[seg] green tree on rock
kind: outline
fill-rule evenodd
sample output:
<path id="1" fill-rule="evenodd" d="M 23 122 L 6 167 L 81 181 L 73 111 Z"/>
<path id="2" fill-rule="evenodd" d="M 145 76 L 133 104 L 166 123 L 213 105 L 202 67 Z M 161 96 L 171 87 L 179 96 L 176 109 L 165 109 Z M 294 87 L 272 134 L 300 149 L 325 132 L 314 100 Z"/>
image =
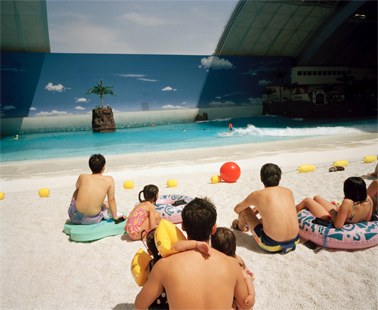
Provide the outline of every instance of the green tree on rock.
<path id="1" fill-rule="evenodd" d="M 102 80 L 98 82 L 97 81 L 97 85 L 87 91 L 87 94 L 95 94 L 99 96 L 101 100 L 101 108 L 103 108 L 103 99 L 105 95 L 115 95 L 113 91 L 113 86 L 105 86 L 104 87 L 103 82 Z"/>

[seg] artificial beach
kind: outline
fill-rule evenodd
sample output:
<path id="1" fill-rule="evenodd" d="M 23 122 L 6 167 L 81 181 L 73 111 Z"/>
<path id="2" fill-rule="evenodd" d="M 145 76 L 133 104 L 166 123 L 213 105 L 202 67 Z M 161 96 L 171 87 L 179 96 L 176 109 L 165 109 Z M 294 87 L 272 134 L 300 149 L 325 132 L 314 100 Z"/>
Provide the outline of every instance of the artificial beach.
<path id="1" fill-rule="evenodd" d="M 87 157 L 73 158 L 10 162 L 1 163 L 1 191 L 5 192 L 5 199 L 0 202 L 3 221 L 1 225 L 1 272 L 3 276 L 1 295 L 1 308 L 8 309 L 30 308 L 51 309 L 133 309 L 134 299 L 139 290 L 130 272 L 131 259 L 138 249 L 144 247 L 140 241 L 130 242 L 121 236 L 108 237 L 91 243 L 73 243 L 63 231 L 63 225 L 68 218 L 67 210 L 78 173 L 88 173 Z M 264 163 L 271 162 L 278 164 L 283 171 L 281 184 L 292 189 L 297 203 L 305 197 L 319 194 L 330 200 L 339 200 L 343 199 L 342 187 L 343 181 L 350 176 L 364 175 L 373 171 L 377 162 L 363 163 L 364 156 L 376 154 L 378 141 L 376 133 L 352 134 L 261 143 L 257 146 L 252 144 L 209 148 L 107 156 L 106 174 L 115 178 L 117 203 L 119 211 L 128 213 L 137 201 L 137 193 L 147 184 L 156 184 L 160 189 L 161 194 L 183 194 L 192 197 L 210 197 L 217 207 L 218 215 L 217 225 L 229 227 L 235 215 L 233 209 L 236 203 L 251 191 L 262 187 L 259 177 L 259 169 Z M 255 274 L 256 303 L 254 309 L 323 309 L 332 304 L 332 309 L 376 309 L 378 304 L 377 291 L 377 272 L 374 267 L 378 254 L 378 246 L 356 251 L 322 249 L 317 254 L 300 243 L 295 251 L 285 255 L 271 255 L 264 253 L 255 243 L 250 235 L 237 232 L 237 252 Z M 219 173 L 220 166 L 227 161 L 237 162 L 241 169 L 241 178 L 235 183 L 225 183 L 211 184 L 210 177 Z M 328 172 L 328 168 L 337 160 L 348 160 L 349 164 L 344 171 Z M 298 173 L 297 167 L 302 164 L 314 164 L 317 170 L 309 173 Z M 51 195 L 47 198 L 40 198 L 37 190 L 43 187 L 48 188 Z M 124 180 L 133 180 L 135 187 L 129 190 L 123 188 Z M 168 188 L 166 183 L 170 178 L 177 181 L 177 187 Z"/>

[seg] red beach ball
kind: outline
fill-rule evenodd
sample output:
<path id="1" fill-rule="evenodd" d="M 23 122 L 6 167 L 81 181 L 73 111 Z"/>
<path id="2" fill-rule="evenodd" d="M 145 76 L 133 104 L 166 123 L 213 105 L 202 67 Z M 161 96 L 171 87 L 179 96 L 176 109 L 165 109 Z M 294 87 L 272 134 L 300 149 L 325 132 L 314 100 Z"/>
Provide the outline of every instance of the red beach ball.
<path id="1" fill-rule="evenodd" d="M 228 183 L 232 183 L 236 182 L 239 178 L 241 174 L 241 172 L 240 168 L 236 163 L 232 162 L 227 162 L 223 164 L 220 169 L 220 175 L 221 179 Z"/>

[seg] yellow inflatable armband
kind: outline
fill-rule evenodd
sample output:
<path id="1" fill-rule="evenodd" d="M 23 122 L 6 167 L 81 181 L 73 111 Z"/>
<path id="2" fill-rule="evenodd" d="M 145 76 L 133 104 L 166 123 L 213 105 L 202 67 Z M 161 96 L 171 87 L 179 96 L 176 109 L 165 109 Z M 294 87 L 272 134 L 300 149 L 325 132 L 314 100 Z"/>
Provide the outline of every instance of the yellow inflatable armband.
<path id="1" fill-rule="evenodd" d="M 375 155 L 368 155 L 370 156 L 365 156 L 363 159 L 364 163 L 371 163 L 377 160 L 377 156 Z"/>
<path id="2" fill-rule="evenodd" d="M 339 161 L 334 161 L 333 164 L 334 167 L 338 166 L 345 167 L 349 165 L 349 161 L 347 160 L 337 160 Z"/>
<path id="3" fill-rule="evenodd" d="M 297 168 L 297 171 L 300 173 L 304 173 L 311 172 L 315 171 L 316 167 L 313 165 L 305 164 L 307 165 L 302 165 Z"/>
<path id="4" fill-rule="evenodd" d="M 175 253 L 177 253 L 177 251 L 172 250 L 172 244 L 180 240 L 186 240 L 186 238 L 179 228 L 177 228 L 175 224 L 165 219 L 161 219 L 161 220 L 157 227 L 155 231 L 155 243 L 158 250 L 162 257 L 166 257 Z"/>
<path id="5" fill-rule="evenodd" d="M 151 260 L 152 260 L 151 256 L 142 249 L 140 248 L 134 256 L 131 263 L 131 272 L 135 281 L 136 282 L 138 286 L 143 286 L 147 280 L 149 273 L 148 265 Z"/>

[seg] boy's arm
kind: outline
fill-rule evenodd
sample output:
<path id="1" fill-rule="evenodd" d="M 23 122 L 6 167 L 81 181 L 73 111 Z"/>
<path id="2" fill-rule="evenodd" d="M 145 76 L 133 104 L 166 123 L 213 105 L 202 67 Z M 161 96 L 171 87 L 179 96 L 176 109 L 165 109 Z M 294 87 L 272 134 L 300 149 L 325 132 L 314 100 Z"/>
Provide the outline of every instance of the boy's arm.
<path id="1" fill-rule="evenodd" d="M 134 309 L 147 309 L 160 295 L 163 291 L 163 286 L 161 280 L 160 274 L 162 273 L 159 262 L 157 262 L 154 266 L 151 272 L 148 277 L 147 281 L 143 287 L 136 297 L 134 304 Z"/>
<path id="2" fill-rule="evenodd" d="M 110 185 L 107 194 L 109 207 L 111 211 L 113 218 L 117 218 L 117 209 L 115 195 L 115 189 L 114 180 L 112 177 L 108 177 L 110 178 Z"/>
<path id="3" fill-rule="evenodd" d="M 79 189 L 80 186 L 81 176 L 80 174 L 76 182 L 76 189 Z"/>
<path id="4" fill-rule="evenodd" d="M 235 206 L 234 211 L 238 214 L 250 206 L 253 205 L 253 201 L 254 193 L 252 193 L 249 195 L 242 201 Z"/>
<path id="5" fill-rule="evenodd" d="M 210 249 L 209 245 L 205 242 L 198 241 L 192 240 L 180 240 L 172 244 L 171 248 L 176 251 L 181 252 L 189 250 L 197 249 L 201 252 L 207 255 L 210 255 Z"/>

